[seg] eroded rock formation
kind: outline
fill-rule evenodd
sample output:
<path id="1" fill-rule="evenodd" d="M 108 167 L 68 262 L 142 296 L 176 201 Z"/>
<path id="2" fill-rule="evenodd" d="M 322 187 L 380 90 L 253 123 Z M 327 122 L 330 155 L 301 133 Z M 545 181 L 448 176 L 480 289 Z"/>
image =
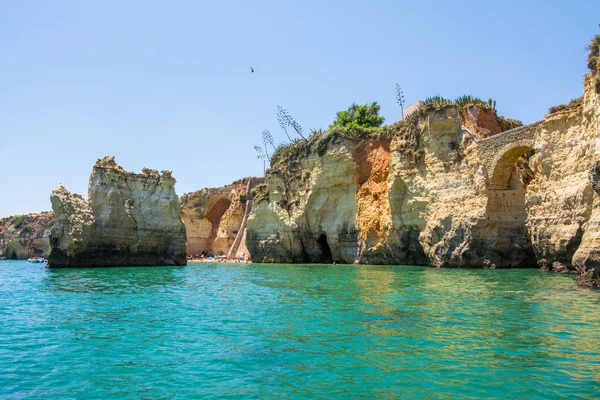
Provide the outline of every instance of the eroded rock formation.
<path id="1" fill-rule="evenodd" d="M 185 195 L 178 201 L 170 171 L 143 170 L 141 175 L 125 172 L 110 156 L 98 162 L 91 173 L 88 200 L 60 186 L 54 190 L 51 200 L 57 221 L 50 233 L 50 266 L 152 265 L 185 264 L 186 227 L 188 255 L 205 253 L 233 256 L 249 252 L 255 262 L 331 262 L 383 264 L 419 264 L 443 267 L 499 268 L 534 267 L 561 272 L 577 272 L 579 283 L 600 286 L 600 101 L 599 53 L 595 62 L 590 64 L 591 73 L 585 77 L 583 97 L 551 109 L 543 120 L 515 129 L 515 121 L 499 117 L 492 106 L 435 104 L 410 116 L 407 120 L 376 131 L 365 129 L 316 132 L 306 142 L 301 141 L 281 149 L 265 180 L 248 177 L 221 188 L 205 189 Z M 43 255 L 50 215 L 40 214 L 22 220 L 0 219 L 0 256 L 15 258 Z"/>
<path id="2" fill-rule="evenodd" d="M 598 160 L 591 168 L 589 173 L 590 183 L 592 188 L 596 195 L 593 202 L 592 213 L 585 227 L 584 233 L 581 237 L 581 243 L 577 249 L 573 257 L 573 263 L 578 273 L 578 281 L 584 285 L 600 286 L 600 195 L 600 163 Z"/>
<path id="3" fill-rule="evenodd" d="M 170 172 L 145 169 L 139 174 L 127 172 L 114 162 L 114 157 L 110 156 L 96 162 L 91 173 L 87 200 L 80 195 L 70 193 L 66 188 L 59 186 L 52 192 L 51 201 L 57 222 L 51 230 L 50 241 L 52 248 L 49 257 L 49 267 L 145 266 L 154 265 L 186 265 L 185 253 L 186 233 L 181 219 L 178 199 L 174 189 L 175 181 Z"/>
<path id="4" fill-rule="evenodd" d="M 580 274 L 589 269 L 593 258 L 591 246 L 595 228 L 594 215 L 598 202 L 597 195 L 593 188 L 594 179 L 588 177 L 590 169 L 598 158 L 598 142 L 600 138 L 600 99 L 593 87 L 593 75 L 587 75 L 585 82 L 583 107 L 563 111 L 547 116 L 536 136 L 536 140 L 533 146 L 536 154 L 531 158 L 530 163 L 534 172 L 534 177 L 527 189 L 526 200 L 528 215 L 527 224 L 533 243 L 538 263 L 542 268 L 562 272 L 577 270 Z"/>
<path id="5" fill-rule="evenodd" d="M 412 129 L 399 130 L 389 139 L 346 137 L 328 140 L 324 149 L 308 143 L 305 148 L 317 147 L 319 151 L 310 150 L 273 166 L 267 176 L 266 187 L 248 222 L 247 244 L 255 262 L 331 262 L 386 264 L 425 264 L 437 267 L 469 267 L 480 268 L 539 267 L 560 272 L 577 271 L 581 283 L 600 285 L 600 167 L 597 161 L 600 148 L 600 99 L 595 72 L 585 77 L 584 98 L 546 116 L 544 120 L 503 133 L 511 121 L 498 117 L 490 108 L 472 107 L 460 109 L 449 107 L 422 115 Z"/>
<path id="6" fill-rule="evenodd" d="M 523 221 L 516 227 L 489 221 L 490 212 L 501 214 L 502 210 L 488 200 L 485 172 L 475 141 L 500 129 L 498 119 L 490 119 L 490 112 L 468 111 L 460 114 L 455 107 L 448 107 L 423 118 L 411 132 L 393 136 L 392 140 L 368 139 L 357 142 L 346 140 L 329 146 L 323 155 L 315 154 L 282 166 L 272 168 L 267 180 L 270 201 L 257 204 L 249 220 L 247 243 L 254 261 L 287 262 L 329 262 L 333 260 L 350 263 L 393 264 L 427 264 L 439 267 L 503 267 L 532 265 L 533 252 L 524 232 Z M 465 120 L 469 122 L 469 132 L 462 128 Z M 507 239 L 507 231 L 519 237 Z M 478 115 L 486 117 L 481 122 L 476 119 Z M 508 240 L 507 247 L 497 244 Z"/>
<path id="7" fill-rule="evenodd" d="M 48 257 L 50 250 L 50 230 L 55 218 L 53 212 L 44 212 L 33 214 L 21 215 L 0 219 L 0 258 L 15 259 L 23 260 L 33 257 Z"/>
<path id="8" fill-rule="evenodd" d="M 191 256 L 206 253 L 214 255 L 227 255 L 238 234 L 242 234 L 242 224 L 247 202 L 250 201 L 249 190 L 263 182 L 263 178 L 244 178 L 223 187 L 215 188 L 208 188 L 185 194 L 180 199 L 181 215 L 187 231 L 187 254 Z M 244 241 L 241 241 L 240 247 L 236 253 L 248 254 Z"/>

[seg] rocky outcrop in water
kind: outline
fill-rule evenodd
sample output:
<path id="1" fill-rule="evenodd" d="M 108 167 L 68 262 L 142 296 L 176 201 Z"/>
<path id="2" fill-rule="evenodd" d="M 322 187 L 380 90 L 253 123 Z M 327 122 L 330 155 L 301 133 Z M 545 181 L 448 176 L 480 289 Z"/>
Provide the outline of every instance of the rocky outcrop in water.
<path id="1" fill-rule="evenodd" d="M 585 285 L 600 286 L 600 195 L 600 161 L 597 161 L 591 168 L 589 174 L 590 184 L 596 195 L 593 202 L 592 211 L 591 215 L 585 227 L 584 233 L 581 237 L 581 242 L 573 257 L 573 264 L 577 271 L 578 275 L 578 282 Z"/>
<path id="2" fill-rule="evenodd" d="M 169 171 L 158 171 L 144 168 L 141 174 L 127 172 L 115 163 L 114 157 L 110 156 L 96 162 L 91 173 L 87 200 L 80 195 L 71 193 L 65 188 L 59 185 L 53 192 L 51 198 L 52 207 L 56 215 L 56 223 L 51 231 L 50 240 L 52 249 L 49 258 L 49 267 L 147 266 L 154 265 L 186 265 L 185 251 L 186 237 L 185 227 L 181 220 L 178 198 L 174 190 L 175 180 Z"/>
<path id="3" fill-rule="evenodd" d="M 185 194 L 180 198 L 181 216 L 187 232 L 187 254 L 192 256 L 204 253 L 215 255 L 227 255 L 237 236 L 244 233 L 241 229 L 247 202 L 250 200 L 248 194 L 249 190 L 263 182 L 263 178 L 244 178 L 223 187 L 215 188 L 208 188 Z M 248 254 L 243 240 L 237 253 Z"/>
<path id="4" fill-rule="evenodd" d="M 43 212 L 41 213 L 21 215 L 0 219 L 0 258 L 15 259 L 23 260 L 33 257 L 48 257 L 50 250 L 50 243 L 49 239 L 51 226 L 54 222 L 55 217 L 53 212 Z"/>

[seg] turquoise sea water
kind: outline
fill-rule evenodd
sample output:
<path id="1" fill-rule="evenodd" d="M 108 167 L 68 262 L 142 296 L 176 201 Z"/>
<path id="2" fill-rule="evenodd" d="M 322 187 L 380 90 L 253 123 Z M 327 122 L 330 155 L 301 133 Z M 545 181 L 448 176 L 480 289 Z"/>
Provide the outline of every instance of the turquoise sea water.
<path id="1" fill-rule="evenodd" d="M 46 270 L 42 265 L 16 261 L 0 261 L 0 398 L 166 398 L 564 398 L 598 398 L 600 394 L 600 291 L 577 287 L 573 277 L 531 270 L 474 271 L 395 266 L 195 264 L 183 267 Z"/>

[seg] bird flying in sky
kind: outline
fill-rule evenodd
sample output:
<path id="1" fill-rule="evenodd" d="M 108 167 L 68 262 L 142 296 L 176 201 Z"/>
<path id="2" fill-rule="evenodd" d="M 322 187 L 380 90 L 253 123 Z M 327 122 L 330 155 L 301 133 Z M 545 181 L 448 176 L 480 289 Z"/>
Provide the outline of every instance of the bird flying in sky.
<path id="1" fill-rule="evenodd" d="M 254 73 L 254 71 L 253 67 L 250 67 L 251 73 Z"/>

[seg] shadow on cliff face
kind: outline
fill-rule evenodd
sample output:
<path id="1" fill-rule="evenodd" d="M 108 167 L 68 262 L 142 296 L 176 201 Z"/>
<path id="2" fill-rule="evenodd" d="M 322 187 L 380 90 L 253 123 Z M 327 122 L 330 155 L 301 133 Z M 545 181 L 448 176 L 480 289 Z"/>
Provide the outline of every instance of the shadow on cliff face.
<path id="1" fill-rule="evenodd" d="M 526 160 L 531 153 L 521 155 L 516 155 L 503 166 L 498 166 L 510 170 L 504 174 L 509 176 L 509 181 L 505 189 L 488 190 L 487 210 L 488 218 L 485 234 L 488 238 L 494 238 L 495 246 L 486 243 L 485 247 L 494 249 L 498 256 L 489 261 L 493 263 L 492 267 L 536 267 L 537 263 L 530 235 L 526 227 L 527 213 L 525 205 L 525 194 L 527 186 L 533 175 L 532 171 L 527 167 Z M 524 161 L 518 163 L 519 158 Z"/>
<path id="2" fill-rule="evenodd" d="M 419 240 L 419 236 L 421 232 L 420 226 L 425 225 L 425 221 L 420 218 L 418 214 L 412 213 L 404 208 L 404 202 L 408 194 L 408 188 L 405 182 L 399 177 L 395 177 L 389 191 L 388 195 L 390 207 L 392 227 L 389 239 L 389 245 L 393 254 L 393 263 L 409 265 L 429 265 L 429 261 L 425 254 L 423 247 Z"/>
<path id="3" fill-rule="evenodd" d="M 206 218 L 209 220 L 212 225 L 212 236 L 216 236 L 219 226 L 221 219 L 229 207 L 231 203 L 230 199 L 224 198 L 220 198 L 214 205 L 206 214 Z"/>

